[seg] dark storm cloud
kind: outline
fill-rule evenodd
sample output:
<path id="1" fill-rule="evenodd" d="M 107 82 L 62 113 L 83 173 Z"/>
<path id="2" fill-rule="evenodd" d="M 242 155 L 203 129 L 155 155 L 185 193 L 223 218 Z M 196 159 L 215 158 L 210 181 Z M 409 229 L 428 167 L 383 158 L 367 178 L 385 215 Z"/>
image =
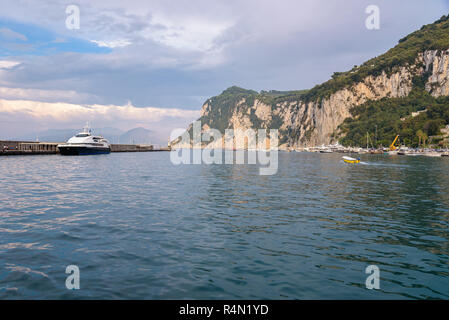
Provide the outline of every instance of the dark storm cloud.
<path id="1" fill-rule="evenodd" d="M 400 38 L 445 14 L 448 7 L 446 1 L 368 1 L 352 0 L 343 2 L 334 0 L 302 1 L 247 1 L 153 1 L 124 3 L 117 1 L 99 4 L 89 1 L 80 1 L 81 29 L 74 32 L 64 28 L 66 2 L 50 2 L 43 7 L 33 2 L 27 2 L 27 12 L 23 10 L 23 3 L 12 1 L 6 3 L 8 18 L 42 27 L 57 33 L 62 37 L 75 37 L 112 49 L 108 54 L 74 53 L 60 53 L 37 56 L 22 55 L 7 57 L 11 60 L 22 62 L 22 67 L 3 71 L 1 80 L 6 86 L 49 90 L 69 90 L 81 93 L 78 99 L 72 95 L 67 102 L 121 104 L 131 101 L 137 106 L 199 108 L 205 97 L 217 94 L 229 86 L 238 85 L 253 89 L 276 89 L 280 90 L 309 88 L 328 79 L 333 72 L 346 70 L 393 47 Z M 379 5 L 381 12 L 381 29 L 373 31 L 365 29 L 365 8 L 371 4 Z M 47 101 L 53 101 L 50 93 Z"/>

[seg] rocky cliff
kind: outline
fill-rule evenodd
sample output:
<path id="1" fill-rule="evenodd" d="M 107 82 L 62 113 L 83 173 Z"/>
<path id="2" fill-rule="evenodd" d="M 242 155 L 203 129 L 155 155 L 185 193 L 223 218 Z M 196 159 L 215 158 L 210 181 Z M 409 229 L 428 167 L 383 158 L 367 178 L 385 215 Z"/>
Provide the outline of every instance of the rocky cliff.
<path id="1" fill-rule="evenodd" d="M 347 72 L 334 74 L 333 79 L 308 91 L 284 93 L 268 92 L 259 93 L 235 87 L 227 89 L 220 95 L 207 100 L 202 107 L 200 120 L 204 130 L 215 128 L 223 133 L 225 129 L 254 129 L 263 128 L 278 129 L 281 148 L 314 146 L 336 142 L 334 136 L 339 126 L 346 118 L 351 117 L 350 109 L 359 106 L 368 101 L 375 101 L 385 98 L 407 97 L 420 80 L 425 90 L 435 97 L 449 94 L 449 39 L 445 42 L 441 40 L 441 32 L 448 37 L 449 17 L 444 17 L 433 24 L 429 25 L 401 40 L 398 45 L 385 54 Z M 437 38 L 438 42 L 432 42 L 433 38 Z M 217 141 L 214 146 L 218 146 Z"/>

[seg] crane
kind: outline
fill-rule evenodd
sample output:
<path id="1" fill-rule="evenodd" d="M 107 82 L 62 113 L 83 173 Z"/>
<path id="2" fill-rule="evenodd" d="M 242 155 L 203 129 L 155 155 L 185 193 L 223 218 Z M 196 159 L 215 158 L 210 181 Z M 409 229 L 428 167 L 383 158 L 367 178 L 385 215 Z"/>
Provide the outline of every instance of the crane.
<path id="1" fill-rule="evenodd" d="M 390 148 L 389 146 L 390 151 L 394 151 L 397 150 L 397 149 L 395 145 L 399 137 L 399 135 L 397 135 L 393 142 L 390 146 Z"/>

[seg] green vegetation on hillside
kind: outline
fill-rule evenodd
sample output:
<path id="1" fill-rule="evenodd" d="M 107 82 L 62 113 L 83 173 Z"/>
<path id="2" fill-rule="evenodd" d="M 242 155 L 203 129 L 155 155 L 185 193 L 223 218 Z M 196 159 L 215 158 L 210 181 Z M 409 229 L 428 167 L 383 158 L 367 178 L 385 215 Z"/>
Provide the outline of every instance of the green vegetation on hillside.
<path id="1" fill-rule="evenodd" d="M 441 128 L 449 124 L 449 97 L 443 97 L 435 98 L 421 88 L 415 88 L 407 97 L 401 98 L 385 98 L 378 101 L 370 101 L 360 106 L 350 109 L 353 118 L 347 118 L 339 127 L 341 135 L 346 135 L 339 141 L 346 146 L 367 146 L 367 132 L 370 138 L 370 143 L 376 147 L 381 146 L 389 146 L 398 133 L 402 143 L 408 146 L 417 147 L 422 144 L 429 141 L 429 137 L 439 135 Z M 412 112 L 417 112 L 424 111 L 415 117 L 411 116 Z M 434 140 L 432 143 L 439 142 Z"/>
<path id="2" fill-rule="evenodd" d="M 247 101 L 252 99 L 259 94 L 257 92 L 252 90 L 248 90 L 234 86 L 227 89 L 221 94 L 217 96 L 213 97 L 208 100 L 209 104 L 212 106 L 211 110 L 207 116 L 204 116 L 200 119 L 203 123 L 207 123 L 210 127 L 218 130 L 223 133 L 228 127 L 228 122 L 232 115 L 233 107 L 239 103 L 243 98 Z"/>
<path id="3" fill-rule="evenodd" d="M 244 102 L 241 108 L 251 108 L 254 104 L 256 99 L 266 104 L 274 106 L 279 103 L 293 101 L 298 101 L 303 94 L 307 92 L 307 90 L 288 91 L 261 91 L 259 94 L 257 91 L 244 89 L 236 86 L 234 86 L 227 89 L 217 96 L 211 98 L 207 101 L 212 107 L 208 115 L 201 118 L 201 121 L 208 124 L 210 127 L 215 128 L 223 132 L 228 126 L 228 121 L 231 117 L 235 107 L 243 98 Z M 280 117 L 273 116 L 273 120 L 271 124 L 271 129 L 279 128 L 282 124 Z M 250 119 L 256 128 L 260 121 L 252 109 L 249 114 Z"/>
<path id="4" fill-rule="evenodd" d="M 261 100 L 268 104 L 275 105 L 279 103 L 295 101 L 298 101 L 302 96 L 308 92 L 308 90 L 283 91 L 280 91 L 272 90 L 270 91 L 262 91 L 257 95 L 257 99 Z"/>
<path id="5" fill-rule="evenodd" d="M 441 18 L 432 24 L 426 25 L 419 30 L 410 34 L 399 41 L 397 45 L 384 54 L 370 60 L 359 66 L 355 66 L 352 70 L 345 72 L 335 72 L 331 80 L 316 86 L 302 96 L 305 101 L 310 101 L 314 100 L 319 101 L 324 98 L 328 98 L 332 94 L 341 89 L 349 87 L 355 83 L 361 81 L 368 76 L 379 76 L 384 70 L 388 75 L 394 72 L 400 67 L 410 65 L 414 63 L 419 54 L 427 50 L 447 50 L 449 47 L 449 15 Z"/>

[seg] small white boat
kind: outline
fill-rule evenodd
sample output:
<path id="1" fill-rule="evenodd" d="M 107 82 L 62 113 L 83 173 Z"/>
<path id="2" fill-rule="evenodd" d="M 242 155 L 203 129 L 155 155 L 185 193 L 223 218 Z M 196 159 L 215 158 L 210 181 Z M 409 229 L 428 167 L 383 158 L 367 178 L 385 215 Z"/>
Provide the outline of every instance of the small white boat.
<path id="1" fill-rule="evenodd" d="M 425 152 L 422 154 L 423 156 L 432 157 L 441 157 L 441 153 L 437 152 L 429 151 L 431 152 Z"/>
<path id="2" fill-rule="evenodd" d="M 404 155 L 409 156 L 422 156 L 423 154 L 423 153 L 415 151 L 411 151 L 413 152 L 408 152 Z"/>

